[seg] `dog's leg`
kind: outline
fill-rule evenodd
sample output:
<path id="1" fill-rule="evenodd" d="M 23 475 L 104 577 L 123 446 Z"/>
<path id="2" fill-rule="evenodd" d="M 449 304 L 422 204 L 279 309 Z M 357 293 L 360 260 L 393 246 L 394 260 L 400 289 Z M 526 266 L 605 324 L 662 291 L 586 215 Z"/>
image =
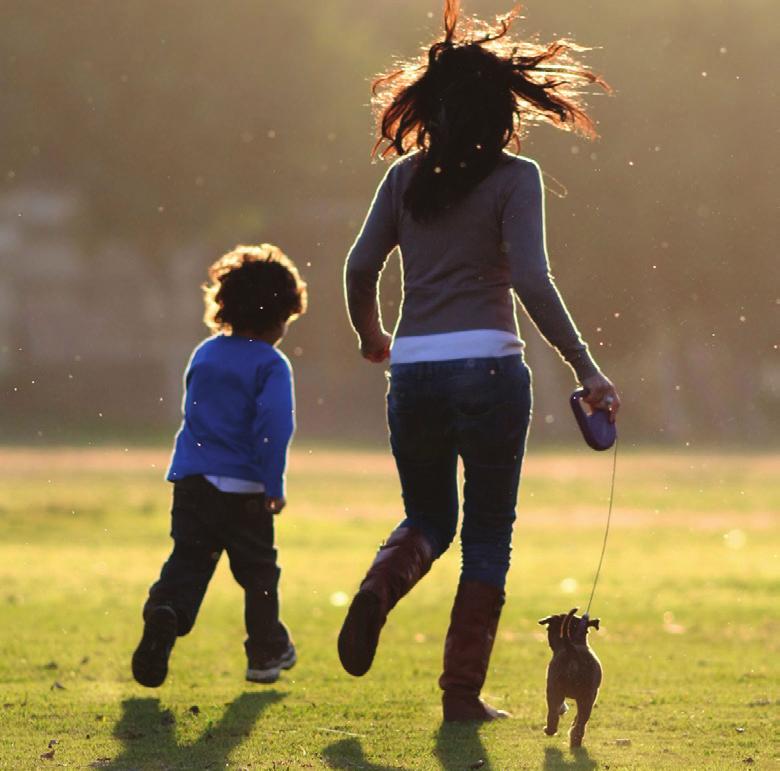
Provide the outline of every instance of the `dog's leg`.
<path id="1" fill-rule="evenodd" d="M 548 709 L 547 718 L 547 724 L 545 728 L 545 733 L 550 736 L 556 735 L 558 727 L 560 715 L 566 711 L 564 699 L 565 695 L 564 689 L 552 678 L 548 677 L 547 688 L 547 705 Z"/>
<path id="2" fill-rule="evenodd" d="M 590 717 L 595 700 L 596 694 L 594 693 L 585 698 L 579 698 L 576 700 L 577 706 L 577 714 L 569 732 L 570 746 L 573 748 L 581 747 L 585 732 L 585 727 Z"/>

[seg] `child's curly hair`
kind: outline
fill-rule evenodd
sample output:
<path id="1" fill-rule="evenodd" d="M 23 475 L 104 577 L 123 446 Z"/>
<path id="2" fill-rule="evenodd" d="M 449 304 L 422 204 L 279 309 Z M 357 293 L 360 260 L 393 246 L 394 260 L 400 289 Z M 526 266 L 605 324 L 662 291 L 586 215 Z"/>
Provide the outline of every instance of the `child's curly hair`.
<path id="1" fill-rule="evenodd" d="M 307 288 L 294 263 L 277 247 L 268 243 L 257 246 L 239 245 L 212 264 L 208 271 L 210 282 L 203 285 L 205 308 L 204 321 L 213 333 L 223 332 L 261 334 L 305 313 L 307 305 Z"/>

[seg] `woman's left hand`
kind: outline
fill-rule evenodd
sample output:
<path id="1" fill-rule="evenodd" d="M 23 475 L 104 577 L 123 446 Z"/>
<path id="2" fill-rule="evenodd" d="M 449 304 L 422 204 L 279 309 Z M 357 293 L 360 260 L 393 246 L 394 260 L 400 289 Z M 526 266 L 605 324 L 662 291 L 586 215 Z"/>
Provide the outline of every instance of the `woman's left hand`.
<path id="1" fill-rule="evenodd" d="M 582 399 L 592 407 L 592 408 L 605 411 L 609 413 L 609 419 L 611 423 L 615 422 L 621 403 L 618 393 L 614 385 L 602 372 L 583 379 L 582 384 L 588 391 L 588 395 Z"/>

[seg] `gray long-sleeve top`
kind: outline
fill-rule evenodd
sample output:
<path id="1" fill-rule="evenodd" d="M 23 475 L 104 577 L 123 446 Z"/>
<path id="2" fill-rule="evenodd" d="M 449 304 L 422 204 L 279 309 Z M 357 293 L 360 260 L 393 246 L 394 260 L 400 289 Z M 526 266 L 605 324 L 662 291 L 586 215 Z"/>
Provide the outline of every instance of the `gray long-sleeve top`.
<path id="1" fill-rule="evenodd" d="M 403 301 L 394 339 L 476 330 L 493 330 L 518 335 L 513 289 L 540 332 L 572 367 L 580 381 L 599 371 L 568 312 L 551 275 L 546 249 L 543 188 L 540 169 L 534 161 L 506 153 L 498 166 L 463 199 L 429 222 L 416 222 L 403 205 L 403 195 L 414 171 L 415 155 L 403 157 L 392 166 L 380 184 L 361 231 L 348 255 L 345 270 L 346 297 L 351 322 L 362 343 L 370 346 L 383 332 L 377 292 L 379 276 L 391 251 L 400 246 L 403 271 Z"/>

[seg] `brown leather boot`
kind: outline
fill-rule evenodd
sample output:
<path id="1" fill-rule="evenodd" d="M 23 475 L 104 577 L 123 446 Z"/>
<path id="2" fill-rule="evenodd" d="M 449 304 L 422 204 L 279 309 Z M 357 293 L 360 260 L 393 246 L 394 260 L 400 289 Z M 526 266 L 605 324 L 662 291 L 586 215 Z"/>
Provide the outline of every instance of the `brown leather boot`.
<path id="1" fill-rule="evenodd" d="M 429 570 L 433 561 L 433 553 L 430 544 L 420 531 L 407 527 L 401 527 L 393 531 L 387 541 L 382 545 L 352 602 L 338 638 L 338 650 L 340 661 L 347 672 L 355 676 L 363 676 L 370 668 L 377 648 L 380 632 L 386 620 L 387 615 L 397 603 Z"/>
<path id="2" fill-rule="evenodd" d="M 495 709 L 481 700 L 479 696 L 485 680 L 501 611 L 505 596 L 502 590 L 492 585 L 476 581 L 460 581 L 454 603 L 444 651 L 444 670 L 438 682 L 443 691 L 442 701 L 444 721 L 487 721 L 510 716 L 507 712 Z"/>

